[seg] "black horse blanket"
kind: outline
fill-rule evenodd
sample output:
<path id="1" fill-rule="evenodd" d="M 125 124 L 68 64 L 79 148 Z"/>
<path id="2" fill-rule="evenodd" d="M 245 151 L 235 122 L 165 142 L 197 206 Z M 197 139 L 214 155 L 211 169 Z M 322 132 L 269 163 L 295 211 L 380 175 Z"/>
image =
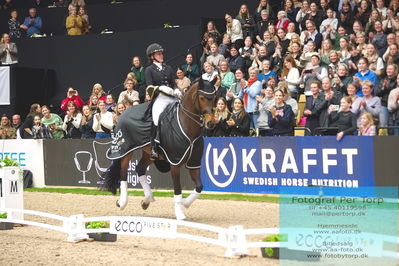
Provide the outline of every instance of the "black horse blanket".
<path id="1" fill-rule="evenodd" d="M 160 116 L 159 121 L 159 139 L 161 152 L 166 160 L 172 165 L 180 165 L 186 158 L 186 167 L 191 168 L 196 168 L 200 167 L 201 159 L 203 148 L 203 140 L 201 136 L 193 141 L 191 141 L 183 130 L 179 120 L 179 112 L 180 104 L 177 102 L 168 106 Z M 120 117 L 117 125 L 114 130 L 113 140 L 111 146 L 107 152 L 107 158 L 112 160 L 121 158 L 130 152 L 150 144 L 150 135 L 152 122 L 152 118 L 143 119 L 149 103 L 144 103 L 127 109 Z"/>

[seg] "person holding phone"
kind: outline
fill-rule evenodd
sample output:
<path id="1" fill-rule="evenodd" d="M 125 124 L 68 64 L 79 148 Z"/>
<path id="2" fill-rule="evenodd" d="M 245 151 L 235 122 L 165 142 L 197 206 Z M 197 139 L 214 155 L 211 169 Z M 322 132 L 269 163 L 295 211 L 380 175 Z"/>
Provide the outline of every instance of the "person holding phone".
<path id="1" fill-rule="evenodd" d="M 61 107 L 62 111 L 63 110 L 66 114 L 68 110 L 68 102 L 72 101 L 74 103 L 78 110 L 79 110 L 83 107 L 84 103 L 84 102 L 78 93 L 78 91 L 71 87 L 69 87 L 67 92 L 67 96 L 66 98 L 62 100 Z"/>

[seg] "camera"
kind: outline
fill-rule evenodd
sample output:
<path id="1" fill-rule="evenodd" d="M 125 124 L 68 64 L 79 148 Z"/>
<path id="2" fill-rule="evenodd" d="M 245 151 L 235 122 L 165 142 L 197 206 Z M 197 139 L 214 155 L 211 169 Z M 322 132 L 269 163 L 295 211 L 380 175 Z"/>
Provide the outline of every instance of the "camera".
<path id="1" fill-rule="evenodd" d="M 312 73 L 312 69 L 306 69 L 305 68 L 304 73 L 308 74 L 306 73 Z"/>
<path id="2" fill-rule="evenodd" d="M 332 105 L 333 107 L 333 111 L 339 111 L 339 107 L 341 106 L 338 105 Z"/>

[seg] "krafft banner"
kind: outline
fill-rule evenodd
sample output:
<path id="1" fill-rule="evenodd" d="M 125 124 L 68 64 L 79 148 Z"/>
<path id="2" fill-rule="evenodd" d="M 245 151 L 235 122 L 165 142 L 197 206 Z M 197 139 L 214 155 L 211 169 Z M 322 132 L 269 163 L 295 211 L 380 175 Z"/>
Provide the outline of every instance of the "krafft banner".
<path id="1" fill-rule="evenodd" d="M 249 138 L 206 138 L 201 170 L 201 176 L 205 191 L 241 192 L 246 193 L 271 193 L 278 194 L 281 187 L 302 187 L 309 186 L 332 187 L 352 187 L 374 186 L 374 153 L 372 137 L 345 137 L 342 141 L 337 141 L 335 136 L 324 136 L 322 137 L 281 137 Z"/>

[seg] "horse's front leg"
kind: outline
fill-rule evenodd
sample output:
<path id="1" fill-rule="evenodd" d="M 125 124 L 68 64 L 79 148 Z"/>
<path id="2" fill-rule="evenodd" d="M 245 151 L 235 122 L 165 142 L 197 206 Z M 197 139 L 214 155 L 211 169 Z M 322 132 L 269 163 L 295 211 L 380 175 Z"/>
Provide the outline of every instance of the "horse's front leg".
<path id="1" fill-rule="evenodd" d="M 121 163 L 120 180 L 120 197 L 116 204 L 120 209 L 121 210 L 122 210 L 127 206 L 128 202 L 128 190 L 127 175 L 127 171 L 129 164 L 130 161 L 132 157 L 132 152 L 121 159 Z"/>
<path id="2" fill-rule="evenodd" d="M 175 215 L 177 220 L 184 220 L 187 218 L 186 217 L 183 210 L 183 202 L 181 185 L 180 180 L 180 168 L 176 166 L 171 166 L 171 173 L 173 182 L 174 190 L 174 195 L 175 211 Z"/>
<path id="3" fill-rule="evenodd" d="M 143 151 L 142 156 L 137 166 L 137 173 L 139 177 L 139 181 L 142 187 L 143 187 L 145 199 L 141 201 L 141 207 L 145 210 L 149 207 L 150 203 L 155 201 L 149 184 L 147 178 L 146 173 L 147 167 L 153 162 L 150 158 L 149 154 Z"/>
<path id="4" fill-rule="evenodd" d="M 184 207 L 189 208 L 194 201 L 200 197 L 200 194 L 203 188 L 203 186 L 200 177 L 200 169 L 198 168 L 196 169 L 189 169 L 189 172 L 192 179 L 195 184 L 195 188 L 187 198 L 183 199 L 183 203 Z"/>

